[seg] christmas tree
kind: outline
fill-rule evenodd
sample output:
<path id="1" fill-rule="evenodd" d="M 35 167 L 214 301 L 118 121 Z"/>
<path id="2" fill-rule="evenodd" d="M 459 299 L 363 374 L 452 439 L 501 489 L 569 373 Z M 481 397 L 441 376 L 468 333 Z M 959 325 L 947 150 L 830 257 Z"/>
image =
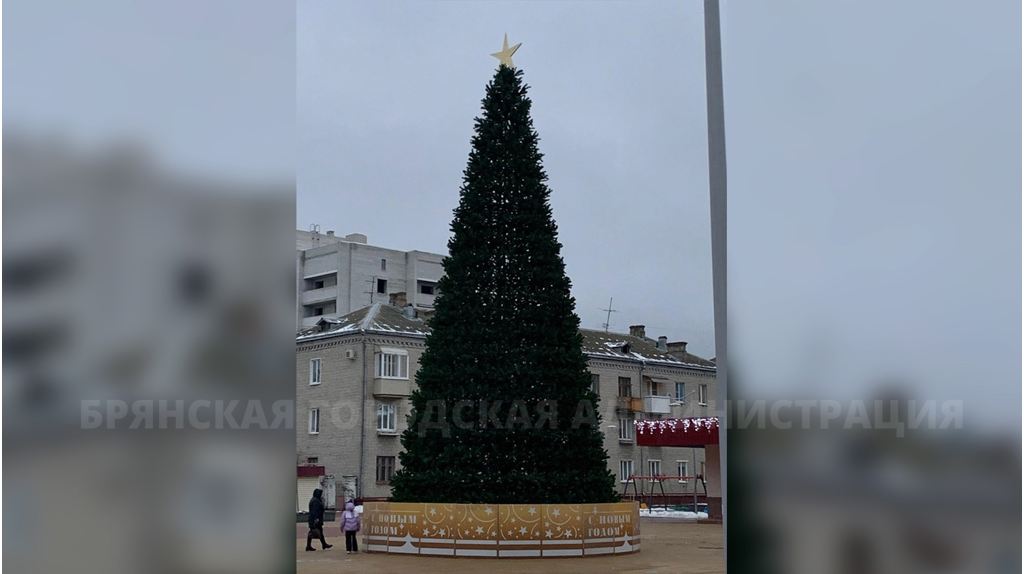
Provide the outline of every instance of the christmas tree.
<path id="1" fill-rule="evenodd" d="M 402 435 L 401 469 L 391 478 L 392 500 L 402 502 L 473 503 L 600 503 L 617 501 L 597 412 L 598 395 L 592 392 L 579 326 L 549 200 L 550 192 L 530 114 L 531 103 L 520 71 L 513 69 L 506 38 L 505 50 L 495 55 L 502 62 L 486 89 L 482 116 L 476 119 L 472 146 L 451 228 L 453 233 L 435 301 L 435 313 L 417 374 L 408 429 Z"/>

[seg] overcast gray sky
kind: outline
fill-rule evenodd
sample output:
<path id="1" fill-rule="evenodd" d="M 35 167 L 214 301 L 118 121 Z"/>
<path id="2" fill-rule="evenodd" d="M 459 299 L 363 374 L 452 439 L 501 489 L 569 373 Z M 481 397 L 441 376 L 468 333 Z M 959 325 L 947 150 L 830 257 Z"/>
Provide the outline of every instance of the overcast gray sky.
<path id="1" fill-rule="evenodd" d="M 1021 50 L 1021 2 L 884 1 L 824 2 L 781 0 L 770 2 L 726 2 L 723 26 L 726 133 L 729 168 L 729 353 L 750 384 L 779 388 L 799 385 L 832 393 L 864 396 L 864 387 L 899 381 L 921 399 L 964 399 L 964 425 L 1021 427 Z"/>
<path id="2" fill-rule="evenodd" d="M 301 1 L 298 8 L 297 161 L 297 226 L 305 230 L 312 222 L 341 233 L 364 232 L 372 245 L 445 253 L 450 224 L 470 146 L 473 121 L 498 61 L 489 55 L 499 50 L 506 32 L 511 44 L 523 42 L 513 60 L 524 72 L 552 194 L 552 206 L 583 327 L 601 328 L 609 298 L 613 298 L 612 330 L 625 331 L 632 324 L 645 324 L 649 336 L 689 341 L 692 352 L 711 358 L 714 353 L 704 82 L 702 10 L 698 2 L 623 3 L 605 2 L 401 2 L 374 3 Z"/>
<path id="3" fill-rule="evenodd" d="M 722 13 L 728 192 L 730 358 L 749 387 L 764 393 L 804 392 L 838 398 L 870 396 L 870 389 L 896 383 L 920 400 L 964 399 L 967 426 L 1021 424 L 1020 243 L 1021 76 L 1019 2 L 778 2 L 724 2 Z M 297 226 L 366 233 L 372 243 L 404 249 L 443 251 L 479 105 L 504 33 L 523 45 L 515 57 L 531 90 L 563 251 L 584 327 L 599 327 L 609 297 L 615 297 L 614 329 L 643 322 L 651 335 L 687 340 L 698 354 L 714 356 L 701 2 L 360 3 L 303 1 L 298 11 L 298 173 Z"/>

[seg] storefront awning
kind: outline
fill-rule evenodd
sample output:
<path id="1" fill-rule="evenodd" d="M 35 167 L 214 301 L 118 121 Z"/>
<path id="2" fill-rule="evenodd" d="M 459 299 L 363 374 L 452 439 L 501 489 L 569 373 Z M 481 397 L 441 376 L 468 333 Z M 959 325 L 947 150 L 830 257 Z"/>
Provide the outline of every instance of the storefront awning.
<path id="1" fill-rule="evenodd" d="M 325 475 L 325 467 L 316 465 L 297 465 L 297 477 L 319 477 Z"/>

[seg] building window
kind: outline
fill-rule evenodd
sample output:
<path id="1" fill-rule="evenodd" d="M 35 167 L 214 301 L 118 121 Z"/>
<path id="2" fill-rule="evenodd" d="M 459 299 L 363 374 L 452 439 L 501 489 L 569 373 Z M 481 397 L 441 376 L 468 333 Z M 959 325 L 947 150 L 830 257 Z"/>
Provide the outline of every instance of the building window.
<path id="1" fill-rule="evenodd" d="M 324 307 L 315 307 L 313 310 L 313 316 L 323 316 L 324 314 Z"/>
<path id="2" fill-rule="evenodd" d="M 420 285 L 420 293 L 426 295 L 434 295 L 434 285 L 432 284 L 424 283 Z"/>
<path id="3" fill-rule="evenodd" d="M 404 351 L 394 350 L 383 350 L 377 357 L 376 375 L 378 378 L 409 379 L 408 366 L 408 355 Z"/>
<path id="4" fill-rule="evenodd" d="M 311 386 L 321 384 L 321 371 L 322 359 L 318 358 L 310 359 L 309 367 L 310 373 L 309 381 Z"/>
<path id="5" fill-rule="evenodd" d="M 662 384 L 652 380 L 648 380 L 648 384 L 649 396 L 663 396 L 667 393 L 667 389 L 663 388 Z"/>
<path id="6" fill-rule="evenodd" d="M 649 460 L 649 468 L 651 477 L 658 477 L 662 475 L 661 466 L 661 460 Z M 658 481 L 656 479 L 652 478 L 651 481 L 652 482 Z"/>
<path id="7" fill-rule="evenodd" d="M 619 377 L 618 382 L 618 395 L 621 397 L 632 397 L 632 386 L 630 377 Z"/>
<path id="8" fill-rule="evenodd" d="M 313 283 L 313 288 L 316 289 L 320 289 L 325 287 L 325 283 L 324 280 L 315 280 Z"/>
<path id="9" fill-rule="evenodd" d="M 681 403 L 685 403 L 685 383 L 677 382 L 675 385 L 676 398 L 677 402 Z"/>
<path id="10" fill-rule="evenodd" d="M 308 457 L 306 463 L 309 465 L 314 465 L 318 464 L 319 460 L 318 457 Z"/>
<path id="11" fill-rule="evenodd" d="M 383 403 L 378 405 L 377 410 L 377 430 L 381 432 L 396 432 L 396 410 L 395 405 Z"/>
<path id="12" fill-rule="evenodd" d="M 376 284 L 376 292 L 379 294 L 385 294 L 387 291 L 387 279 L 377 279 Z"/>
<path id="13" fill-rule="evenodd" d="M 376 459 L 376 483 L 388 483 L 394 474 L 395 464 L 395 457 L 391 456 L 378 456 Z"/>
<path id="14" fill-rule="evenodd" d="M 702 406 L 706 406 L 708 403 L 708 386 L 705 384 L 700 384 L 699 387 L 699 404 Z"/>
<path id="15" fill-rule="evenodd" d="M 620 467 L 619 472 L 620 482 L 625 483 L 633 476 L 633 460 L 620 460 Z"/>
<path id="16" fill-rule="evenodd" d="M 689 476 L 688 465 L 688 461 L 684 460 L 679 460 L 681 461 L 677 461 L 677 468 L 678 476 L 683 477 Z M 683 484 L 687 483 L 687 478 L 680 478 L 678 483 Z"/>
<path id="17" fill-rule="evenodd" d="M 591 374 L 591 391 L 595 393 L 595 394 L 599 394 L 600 380 L 600 376 L 597 374 Z"/>
<path id="18" fill-rule="evenodd" d="M 387 271 L 387 264 L 386 259 L 381 258 L 381 271 Z"/>
<path id="19" fill-rule="evenodd" d="M 635 424 L 633 420 L 628 418 L 619 419 L 619 440 L 625 442 L 632 442 L 634 437 L 635 428 Z"/>
<path id="20" fill-rule="evenodd" d="M 309 421 L 309 434 L 318 434 L 320 429 L 320 412 L 318 408 L 314 408 L 310 410 Z"/>

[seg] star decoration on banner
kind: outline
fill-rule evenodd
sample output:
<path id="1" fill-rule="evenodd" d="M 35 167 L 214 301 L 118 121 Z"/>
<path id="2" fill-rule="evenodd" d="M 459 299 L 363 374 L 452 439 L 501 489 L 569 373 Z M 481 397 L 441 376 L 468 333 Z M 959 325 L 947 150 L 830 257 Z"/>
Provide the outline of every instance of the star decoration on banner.
<path id="1" fill-rule="evenodd" d="M 521 42 L 510 48 L 508 44 L 507 34 L 505 33 L 502 51 L 491 54 L 494 57 L 498 58 L 500 63 L 499 66 L 504 65 L 510 68 L 514 68 L 512 57 L 521 45 Z"/>

